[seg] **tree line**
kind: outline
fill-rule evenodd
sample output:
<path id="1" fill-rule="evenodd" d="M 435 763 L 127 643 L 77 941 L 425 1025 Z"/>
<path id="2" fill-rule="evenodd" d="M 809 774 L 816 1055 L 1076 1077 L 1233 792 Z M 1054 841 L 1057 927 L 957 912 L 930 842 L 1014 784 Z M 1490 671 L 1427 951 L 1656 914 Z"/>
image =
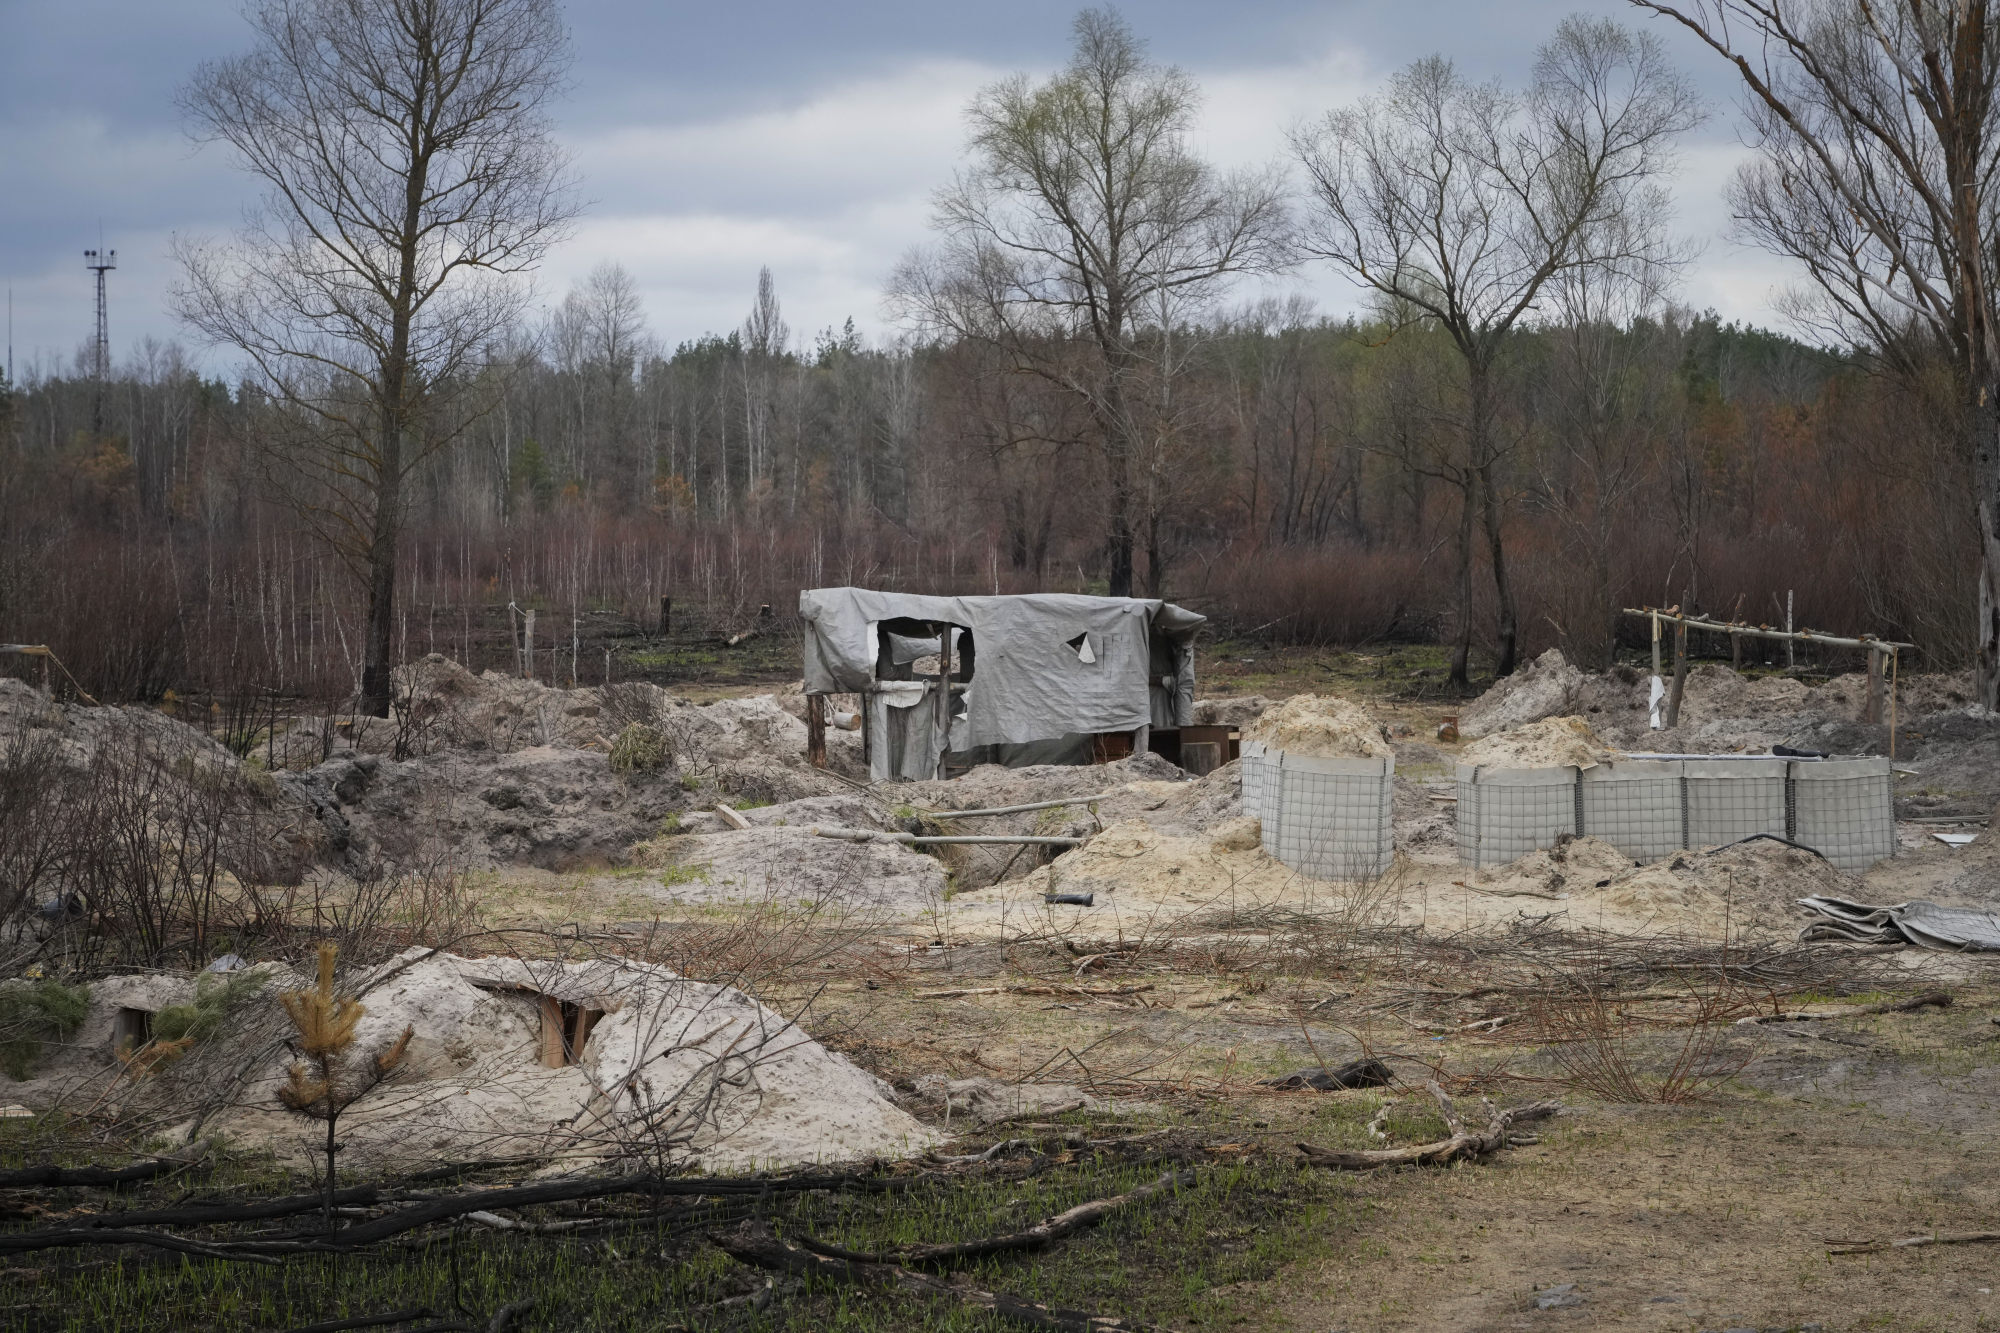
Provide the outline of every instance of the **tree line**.
<path id="1" fill-rule="evenodd" d="M 827 581 L 971 592 L 1048 588 L 1180 597 L 1243 631 L 1300 642 L 1438 641 L 1455 688 L 1552 643 L 1593 666 L 1614 654 L 1620 605 L 1646 601 L 1771 622 L 1791 594 L 1801 623 L 1911 638 L 1938 666 L 1984 662 L 1983 453 L 1966 349 L 1943 323 L 1867 322 L 1869 255 L 1849 245 L 1851 310 L 1828 274 L 1826 234 L 1779 212 L 1811 184 L 1812 150 L 1782 115 L 1759 127 L 1773 153 L 1738 179 L 1736 200 L 1752 231 L 1808 263 L 1798 337 L 1728 325 L 1673 303 L 1675 278 L 1691 254 L 1669 227 L 1674 141 L 1706 114 L 1650 35 L 1591 18 L 1562 23 L 1519 88 L 1473 83 L 1436 57 L 1294 134 L 1294 173 L 1213 169 L 1190 148 L 1200 91 L 1106 10 L 1078 17 L 1072 61 L 1047 80 L 1004 80 L 974 99 L 965 167 L 936 196 L 933 236 L 890 275 L 885 298 L 900 335 L 870 344 L 849 325 L 795 338 L 767 269 L 738 329 L 662 348 L 629 274 L 604 264 L 540 318 L 506 281 L 562 233 L 568 183 L 540 104 L 564 57 L 544 0 L 370 0 L 410 15 L 421 93 L 461 120 L 384 181 L 377 165 L 340 179 L 299 139 L 260 140 L 285 106 L 349 105 L 359 136 L 381 135 L 379 99 L 270 54 L 315 5 L 270 7 L 262 54 L 203 70 L 189 106 L 281 195 L 253 234 L 185 251 L 184 318 L 249 361 L 235 385 L 203 380 L 174 346 L 145 345 L 113 376 L 40 374 L 2 397 L 0 618 L 14 639 L 51 641 L 92 689 L 135 694 L 234 680 L 384 698 L 387 666 L 418 645 L 477 655 L 473 613 L 534 604 L 648 624 L 662 595 L 699 603 L 720 625 Z M 1366 296 L 1365 314 L 1329 320 L 1296 296 L 1240 302 L 1246 276 L 1278 282 L 1304 264 L 1331 264 Z M 371 202 L 399 248 L 338 243 Z M 1900 65 L 1847 34 L 1846 59 L 1876 58 L 1884 99 Z M 294 202 L 299 171 L 325 202 Z M 1811 83 L 1810 41 L 1792 74 Z"/>

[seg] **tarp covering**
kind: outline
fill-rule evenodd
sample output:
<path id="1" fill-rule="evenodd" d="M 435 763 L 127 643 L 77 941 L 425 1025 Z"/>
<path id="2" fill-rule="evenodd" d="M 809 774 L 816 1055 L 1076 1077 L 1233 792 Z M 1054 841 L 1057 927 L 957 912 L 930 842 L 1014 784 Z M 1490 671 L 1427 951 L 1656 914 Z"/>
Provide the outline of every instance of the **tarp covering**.
<path id="1" fill-rule="evenodd" d="M 1866 943 L 1908 943 L 1931 949 L 1956 952 L 2000 951 L 2000 915 L 1980 909 L 1946 907 L 1920 900 L 1891 905 L 1869 905 L 1817 894 L 1798 902 L 1819 917 L 1800 931 L 1801 940 L 1847 940 Z"/>
<path id="2" fill-rule="evenodd" d="M 862 692 L 877 684 L 878 627 L 891 620 L 955 625 L 969 630 L 975 671 L 948 739 L 952 750 L 1055 739 L 1067 735 L 1186 725 L 1192 722 L 1193 664 L 1190 642 L 1206 618 L 1160 600 L 1057 594 L 945 597 L 835 588 L 802 591 L 799 610 L 806 623 L 803 682 L 808 693 Z M 897 643 L 891 653 L 900 659 L 911 647 Z"/>

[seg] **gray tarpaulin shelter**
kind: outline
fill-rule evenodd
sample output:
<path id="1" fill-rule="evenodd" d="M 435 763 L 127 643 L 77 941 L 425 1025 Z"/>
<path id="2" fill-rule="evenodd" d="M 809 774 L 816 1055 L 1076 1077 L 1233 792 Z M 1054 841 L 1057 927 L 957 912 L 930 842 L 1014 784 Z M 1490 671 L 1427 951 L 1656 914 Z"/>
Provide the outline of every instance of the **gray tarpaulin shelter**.
<path id="1" fill-rule="evenodd" d="M 935 777 L 946 754 L 957 763 L 1088 762 L 1095 736 L 1130 732 L 1134 750 L 1144 750 L 1151 728 L 1176 728 L 1191 724 L 1194 680 L 1192 642 L 1205 617 L 1159 600 L 1056 594 L 948 597 L 835 588 L 802 591 L 799 610 L 804 620 L 804 686 L 807 694 L 861 694 L 871 777 L 878 781 Z M 949 711 L 939 706 L 939 664 L 920 671 L 926 659 L 939 659 L 949 626 Z"/>

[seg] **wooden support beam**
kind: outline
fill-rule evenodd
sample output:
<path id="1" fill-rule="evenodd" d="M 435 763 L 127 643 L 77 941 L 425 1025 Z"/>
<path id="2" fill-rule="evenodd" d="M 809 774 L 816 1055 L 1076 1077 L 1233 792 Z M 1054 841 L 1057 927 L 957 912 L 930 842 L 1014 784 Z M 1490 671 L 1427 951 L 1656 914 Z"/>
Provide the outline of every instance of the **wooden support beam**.
<path id="1" fill-rule="evenodd" d="M 827 767 L 825 698 L 823 694 L 813 693 L 806 696 L 807 758 L 810 765 L 817 768 Z"/>

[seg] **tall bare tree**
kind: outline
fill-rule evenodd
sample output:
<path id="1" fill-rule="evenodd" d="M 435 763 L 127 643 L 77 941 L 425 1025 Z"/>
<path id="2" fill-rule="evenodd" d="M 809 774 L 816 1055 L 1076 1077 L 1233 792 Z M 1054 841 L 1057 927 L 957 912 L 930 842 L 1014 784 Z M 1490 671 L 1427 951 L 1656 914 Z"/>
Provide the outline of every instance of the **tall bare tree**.
<path id="1" fill-rule="evenodd" d="M 1519 94 L 1468 81 L 1442 56 L 1420 60 L 1396 76 L 1385 94 L 1332 113 L 1295 137 L 1295 149 L 1309 176 L 1314 202 L 1305 248 L 1335 265 L 1401 319 L 1433 322 L 1448 334 L 1463 361 L 1465 384 L 1464 452 L 1444 460 L 1438 475 L 1462 494 L 1456 542 L 1459 623 L 1450 678 L 1460 690 L 1468 687 L 1475 522 L 1484 528 L 1498 602 L 1498 673 L 1510 673 L 1517 657 L 1518 613 L 1505 558 L 1502 462 L 1510 446 L 1496 426 L 1496 368 L 1510 334 L 1534 312 L 1550 280 L 1578 268 L 1615 268 L 1653 280 L 1677 258 L 1663 227 L 1669 212 L 1661 179 L 1674 165 L 1674 140 L 1702 116 L 1698 100 L 1653 39 L 1600 20 L 1572 17 L 1540 48 L 1530 88 Z"/>
<path id="2" fill-rule="evenodd" d="M 1218 174 L 1188 144 L 1200 93 L 1187 73 L 1149 61 L 1140 38 L 1112 11 L 1091 9 L 1075 19 L 1075 49 L 1067 67 L 1041 85 L 1019 75 L 983 90 L 969 107 L 971 163 L 935 200 L 936 248 L 905 260 L 891 281 L 890 307 L 931 337 L 982 342 L 999 350 L 1008 373 L 1042 377 L 1087 404 L 1108 490 L 1105 518 L 1110 593 L 1126 597 L 1133 591 L 1136 520 L 1156 405 L 1173 399 L 1147 377 L 1170 376 L 1184 357 L 1169 335 L 1213 298 L 1232 275 L 1268 271 L 1284 263 L 1287 220 L 1280 184 L 1273 173 Z"/>
<path id="3" fill-rule="evenodd" d="M 1980 550 L 1975 642 L 1978 696 L 1986 710 L 2000 710 L 2000 313 L 1993 285 L 2000 231 L 2000 174 L 1996 174 L 1996 83 L 2000 83 L 2000 17 L 1986 0 L 1705 0 L 1681 7 L 1635 0 L 1639 7 L 1678 22 L 1735 65 L 1748 90 L 1748 116 L 1764 154 L 1734 181 L 1732 203 L 1744 231 L 1769 249 L 1802 262 L 1815 292 L 1793 308 L 1807 326 L 1873 349 L 1894 369 L 1919 373 L 1932 350 L 1948 355 L 1961 417 L 1958 427 L 1973 474 Z"/>
<path id="4" fill-rule="evenodd" d="M 262 203 L 231 243 L 179 245 L 185 275 L 174 295 L 179 316 L 212 341 L 239 349 L 298 428 L 279 474 L 303 514 L 363 578 L 368 593 L 361 706 L 378 715 L 388 712 L 398 549 L 407 480 L 422 460 L 452 443 L 478 411 L 469 393 L 483 348 L 514 324 L 526 293 L 517 277 L 537 264 L 574 214 L 568 169 L 545 112 L 566 68 L 567 40 L 556 0 L 253 0 L 247 13 L 258 42 L 245 56 L 202 66 L 180 97 L 197 137 L 226 144 L 266 189 Z"/>

